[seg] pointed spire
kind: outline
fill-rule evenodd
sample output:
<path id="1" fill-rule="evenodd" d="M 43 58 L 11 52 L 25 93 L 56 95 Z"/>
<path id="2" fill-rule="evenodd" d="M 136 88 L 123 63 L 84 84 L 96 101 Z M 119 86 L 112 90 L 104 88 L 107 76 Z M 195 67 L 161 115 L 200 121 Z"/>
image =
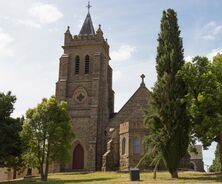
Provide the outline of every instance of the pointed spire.
<path id="1" fill-rule="evenodd" d="M 90 14 L 90 13 L 89 11 L 92 6 L 91 7 L 90 2 L 88 2 L 88 7 L 87 5 L 88 11 L 88 13 L 83 24 L 79 34 L 80 36 L 85 35 L 93 35 L 94 37 L 95 33 L 95 32 L 92 21 Z"/>

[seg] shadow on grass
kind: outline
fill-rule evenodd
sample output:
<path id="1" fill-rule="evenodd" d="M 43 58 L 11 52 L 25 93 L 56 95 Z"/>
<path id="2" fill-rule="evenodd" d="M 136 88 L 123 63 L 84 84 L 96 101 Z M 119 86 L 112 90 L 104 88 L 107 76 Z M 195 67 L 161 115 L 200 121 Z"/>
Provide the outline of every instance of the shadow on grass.
<path id="1" fill-rule="evenodd" d="M 56 179 L 48 179 L 50 180 L 46 183 L 52 184 L 51 183 L 61 184 L 68 183 L 81 183 L 92 182 L 96 182 L 110 180 L 114 179 L 112 178 L 97 178 L 81 179 L 76 179 L 64 180 L 58 179 L 54 178 Z"/>
<path id="2" fill-rule="evenodd" d="M 37 183 L 52 184 L 56 184 L 73 183 L 83 183 L 96 182 L 100 182 L 108 180 L 112 180 L 114 178 L 97 178 L 81 179 L 76 179 L 64 180 L 58 179 L 54 178 L 56 179 L 50 179 L 46 182 L 42 182 L 39 180 L 22 180 L 18 181 L 4 182 L 0 184 L 7 184 L 11 183 L 14 184 L 12 183 L 19 184 L 24 184 Z"/>
<path id="3" fill-rule="evenodd" d="M 82 175 L 94 173 L 96 172 L 62 172 L 60 173 L 55 173 L 55 175 Z M 54 173 L 49 173 L 49 177 L 51 175 L 54 175 Z"/>
<path id="4" fill-rule="evenodd" d="M 179 179 L 188 180 L 197 180 L 202 181 L 200 180 L 205 181 L 209 180 L 207 181 L 220 182 L 221 184 L 222 180 L 222 174 L 217 174 L 213 173 L 215 174 L 206 174 L 202 176 L 198 177 L 179 177 Z"/>

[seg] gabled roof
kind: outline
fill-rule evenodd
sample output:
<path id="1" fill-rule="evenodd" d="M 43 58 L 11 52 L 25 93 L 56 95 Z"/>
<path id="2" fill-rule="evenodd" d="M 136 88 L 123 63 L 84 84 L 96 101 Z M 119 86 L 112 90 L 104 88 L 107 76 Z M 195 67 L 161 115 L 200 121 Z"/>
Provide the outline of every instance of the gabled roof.
<path id="1" fill-rule="evenodd" d="M 95 33 L 95 32 L 92 21 L 90 14 L 91 13 L 88 13 L 83 24 L 79 34 L 80 36 L 85 35 L 93 35 L 94 37 Z"/>
<path id="2" fill-rule="evenodd" d="M 132 114 L 137 113 L 140 111 L 142 111 L 138 113 L 142 114 L 144 108 L 144 110 L 148 108 L 150 96 L 150 91 L 146 88 L 144 84 L 142 83 L 141 85 L 131 97 L 119 111 L 115 116 L 111 119 L 110 124 L 111 127 L 115 127 L 117 126 L 124 121 L 131 117 Z"/>

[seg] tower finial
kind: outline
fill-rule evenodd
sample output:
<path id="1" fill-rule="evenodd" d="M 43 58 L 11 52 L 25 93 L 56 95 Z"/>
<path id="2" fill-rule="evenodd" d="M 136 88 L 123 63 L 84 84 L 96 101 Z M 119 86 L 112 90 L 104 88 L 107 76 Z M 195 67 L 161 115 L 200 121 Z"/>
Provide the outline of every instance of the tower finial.
<path id="1" fill-rule="evenodd" d="M 88 14 L 90 12 L 90 8 L 93 6 L 90 5 L 90 1 L 88 1 L 88 5 L 86 6 L 88 9 Z"/>
<path id="2" fill-rule="evenodd" d="M 67 29 L 65 33 L 70 33 L 70 26 L 67 26 Z"/>
<path id="3" fill-rule="evenodd" d="M 145 76 L 144 74 L 141 75 L 142 81 L 140 85 L 141 86 L 145 86 L 144 80 Z"/>

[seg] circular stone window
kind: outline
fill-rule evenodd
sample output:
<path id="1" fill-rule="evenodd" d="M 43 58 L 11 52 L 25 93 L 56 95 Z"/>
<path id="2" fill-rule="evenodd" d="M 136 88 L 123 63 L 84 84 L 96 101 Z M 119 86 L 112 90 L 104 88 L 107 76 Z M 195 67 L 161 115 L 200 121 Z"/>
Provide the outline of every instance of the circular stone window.
<path id="1" fill-rule="evenodd" d="M 84 103 L 85 102 L 87 98 L 87 94 L 86 90 L 82 87 L 80 87 L 76 89 L 73 96 L 75 101 L 78 103 Z"/>

